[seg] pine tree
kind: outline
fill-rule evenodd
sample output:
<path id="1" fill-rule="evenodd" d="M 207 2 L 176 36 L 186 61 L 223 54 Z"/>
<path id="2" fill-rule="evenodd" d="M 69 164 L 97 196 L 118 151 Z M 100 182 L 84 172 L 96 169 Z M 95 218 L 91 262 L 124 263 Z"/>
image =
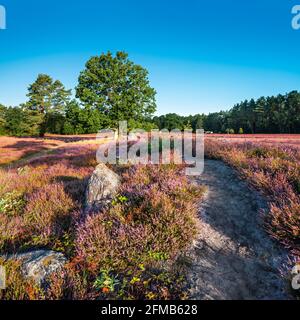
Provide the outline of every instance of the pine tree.
<path id="1" fill-rule="evenodd" d="M 39 133 L 41 137 L 48 131 L 55 133 L 58 131 L 57 126 L 63 127 L 61 123 L 65 108 L 70 98 L 71 90 L 66 90 L 62 83 L 58 80 L 54 81 L 49 75 L 43 74 L 39 74 L 36 81 L 29 86 L 27 95 L 29 99 L 25 106 L 29 112 L 28 116 L 36 120 L 39 125 Z"/>

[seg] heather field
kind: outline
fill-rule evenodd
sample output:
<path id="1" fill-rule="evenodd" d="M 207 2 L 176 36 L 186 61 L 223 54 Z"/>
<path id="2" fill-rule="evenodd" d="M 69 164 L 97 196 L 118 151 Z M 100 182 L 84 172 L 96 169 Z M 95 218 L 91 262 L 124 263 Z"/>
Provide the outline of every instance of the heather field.
<path id="1" fill-rule="evenodd" d="M 0 169 L 0 253 L 13 254 L 35 249 L 50 249 L 63 253 L 69 260 L 62 272 L 53 275 L 46 290 L 41 290 L 33 281 L 23 278 L 19 263 L 5 262 L 8 272 L 8 289 L 1 292 L 1 299 L 93 299 L 97 298 L 142 299 L 167 299 L 184 297 L 183 282 L 184 278 L 175 262 L 190 245 L 197 234 L 197 207 L 204 191 L 202 187 L 190 185 L 181 168 L 169 166 L 123 167 L 112 168 L 122 176 L 122 184 L 111 208 L 102 212 L 90 212 L 88 216 L 83 215 L 84 192 L 87 180 L 97 165 L 96 158 L 97 143 L 78 142 L 64 144 L 50 152 L 39 152 L 47 149 L 42 143 L 36 154 L 26 161 L 14 162 L 12 166 Z M 10 150 L 13 161 L 22 158 L 21 150 L 15 157 Z M 13 142 L 18 141 L 23 144 L 25 139 L 14 139 Z M 3 144 L 8 145 L 5 137 Z"/>
<path id="2" fill-rule="evenodd" d="M 60 272 L 51 274 L 46 287 L 40 288 L 33 280 L 23 277 L 20 262 L 2 261 L 7 267 L 7 289 L 0 292 L 0 299 L 185 299 L 189 297 L 189 287 L 186 277 L 186 269 L 188 252 L 201 233 L 201 217 L 198 212 L 206 192 L 206 185 L 193 183 L 184 173 L 183 167 L 174 165 L 112 166 L 112 170 L 120 175 L 122 182 L 117 195 L 108 209 L 83 213 L 84 196 L 87 182 L 97 165 L 96 156 L 97 145 L 93 135 L 83 136 L 67 136 L 51 135 L 44 138 L 0 138 L 0 246 L 1 255 L 25 252 L 36 249 L 48 249 L 63 253 L 68 261 Z M 265 232 L 290 253 L 290 258 L 286 264 L 300 260 L 300 155 L 299 146 L 300 138 L 296 135 L 207 135 L 205 141 L 205 153 L 207 158 L 220 160 L 236 170 L 239 176 L 267 199 L 268 208 L 256 213 L 263 215 Z"/>
<path id="3" fill-rule="evenodd" d="M 300 138 L 299 134 L 210 134 L 206 136 L 207 140 L 217 141 L 227 143 L 244 143 L 248 142 L 257 143 L 273 146 L 275 145 L 280 146 L 286 147 L 287 146 L 291 146 L 296 148 L 300 148 Z"/>

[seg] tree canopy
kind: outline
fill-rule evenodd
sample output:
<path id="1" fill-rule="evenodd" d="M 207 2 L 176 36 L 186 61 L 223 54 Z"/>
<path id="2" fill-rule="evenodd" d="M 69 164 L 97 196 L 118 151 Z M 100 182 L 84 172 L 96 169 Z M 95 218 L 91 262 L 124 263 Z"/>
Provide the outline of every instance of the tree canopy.
<path id="1" fill-rule="evenodd" d="M 89 112 L 98 111 L 97 115 L 100 119 L 103 126 L 117 127 L 118 121 L 123 120 L 131 121 L 134 120 L 139 123 L 149 121 L 156 110 L 156 104 L 155 99 L 156 91 L 150 86 L 148 76 L 148 71 L 140 65 L 135 64 L 128 59 L 128 55 L 124 52 L 117 52 L 114 57 L 109 51 L 108 53 L 93 57 L 86 63 L 85 69 L 80 73 L 78 85 L 76 88 L 76 96 L 89 111 Z"/>
<path id="2" fill-rule="evenodd" d="M 240 132 L 247 133 L 300 133 L 300 93 L 297 91 L 293 91 L 284 95 L 280 94 L 276 96 L 266 97 L 261 97 L 256 100 L 252 99 L 243 101 L 237 104 L 231 109 L 225 112 L 212 113 L 207 116 L 204 122 L 204 127 L 206 130 L 223 133 L 228 129 L 236 133 Z"/>
<path id="3" fill-rule="evenodd" d="M 23 106 L 23 111 L 27 113 L 27 121 L 32 122 L 38 125 L 37 131 L 41 136 L 50 131 L 51 132 L 58 133 L 61 131 L 65 109 L 70 100 L 71 90 L 66 90 L 63 84 L 58 80 L 53 80 L 49 75 L 43 74 L 39 74 L 35 82 L 29 86 L 27 96 L 29 99 Z"/>

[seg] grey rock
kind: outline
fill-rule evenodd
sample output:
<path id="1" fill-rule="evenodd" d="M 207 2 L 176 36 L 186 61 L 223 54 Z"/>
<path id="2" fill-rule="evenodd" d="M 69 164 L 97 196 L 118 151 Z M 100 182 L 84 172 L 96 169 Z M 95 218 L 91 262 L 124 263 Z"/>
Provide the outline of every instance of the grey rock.
<path id="1" fill-rule="evenodd" d="M 120 177 L 116 173 L 109 169 L 106 165 L 101 163 L 97 166 L 89 180 L 88 185 L 86 190 L 85 201 L 85 213 L 89 212 L 92 210 L 100 210 L 104 208 L 108 207 L 114 197 L 117 193 L 120 182 Z"/>
<path id="2" fill-rule="evenodd" d="M 46 284 L 48 278 L 51 274 L 55 272 L 59 272 L 63 267 L 67 261 L 63 254 L 58 252 L 47 250 L 36 250 L 24 253 L 11 255 L 6 257 L 8 259 L 16 260 L 21 262 L 21 269 L 25 278 L 32 278 L 38 285 L 42 286 Z"/>

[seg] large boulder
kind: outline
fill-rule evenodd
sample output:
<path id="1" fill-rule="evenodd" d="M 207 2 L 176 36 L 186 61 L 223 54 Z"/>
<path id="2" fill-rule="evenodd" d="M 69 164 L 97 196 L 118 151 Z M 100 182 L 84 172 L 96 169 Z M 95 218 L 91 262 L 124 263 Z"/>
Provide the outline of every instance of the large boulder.
<path id="1" fill-rule="evenodd" d="M 109 169 L 106 165 L 101 163 L 97 166 L 89 180 L 88 185 L 86 190 L 85 201 L 85 212 L 98 211 L 107 208 L 117 193 L 118 189 L 120 185 L 120 177 L 116 173 Z"/>
<path id="2" fill-rule="evenodd" d="M 23 274 L 25 278 L 32 278 L 38 285 L 42 286 L 46 284 L 48 278 L 52 273 L 57 272 L 62 269 L 65 264 L 67 260 L 62 253 L 57 252 L 49 250 L 34 250 L 29 252 L 11 255 L 6 258 L 9 259 L 16 260 L 21 262 L 21 269 Z"/>

